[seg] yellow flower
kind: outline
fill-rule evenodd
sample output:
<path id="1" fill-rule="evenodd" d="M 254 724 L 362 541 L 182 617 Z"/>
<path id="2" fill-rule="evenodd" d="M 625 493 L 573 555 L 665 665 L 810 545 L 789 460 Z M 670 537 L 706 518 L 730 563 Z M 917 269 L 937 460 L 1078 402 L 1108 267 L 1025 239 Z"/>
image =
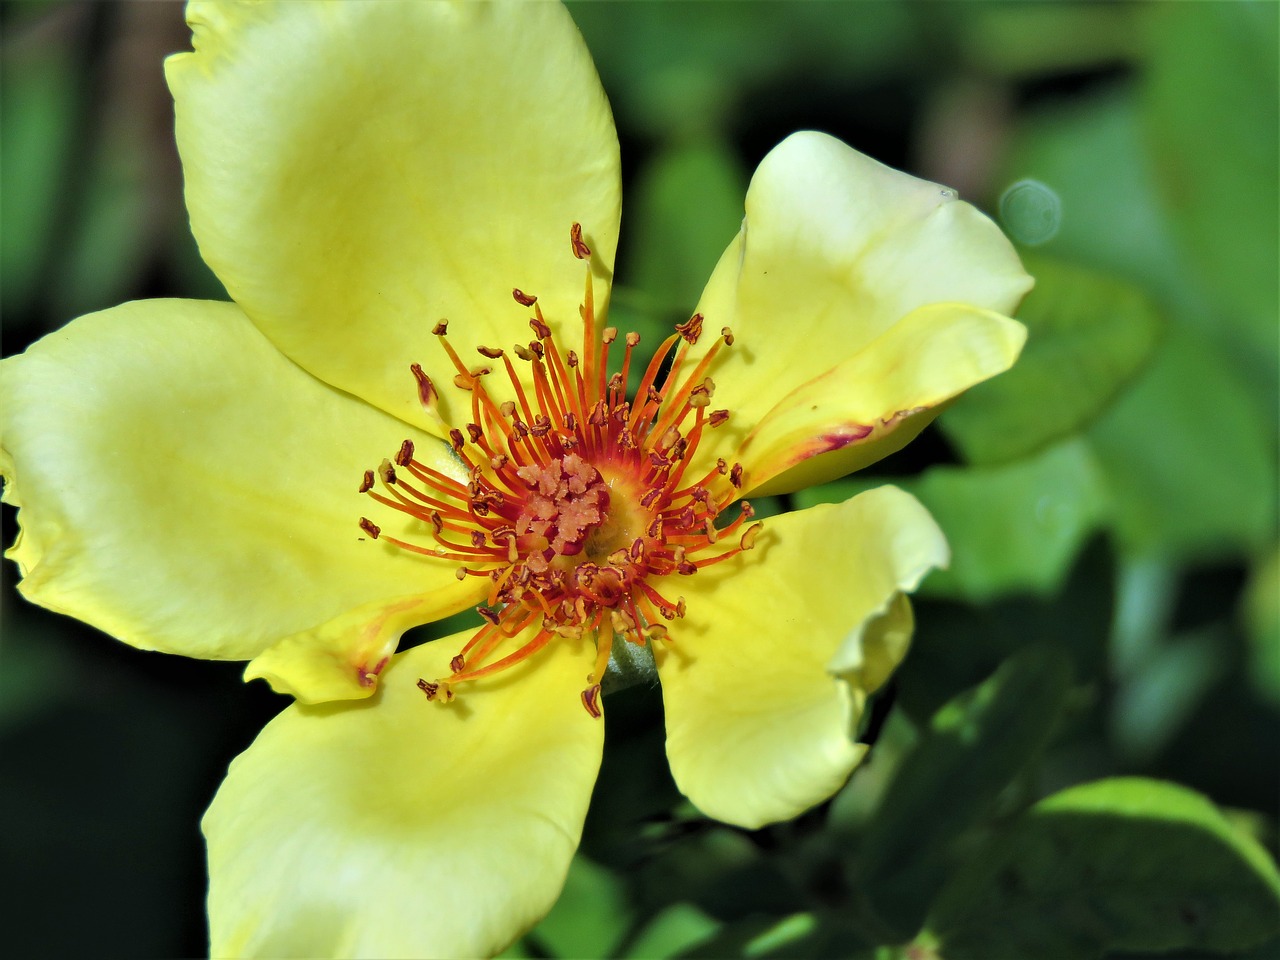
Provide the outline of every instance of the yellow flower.
<path id="1" fill-rule="evenodd" d="M 582 41 L 559 5 L 191 4 L 194 50 L 167 61 L 193 232 L 235 303 L 144 300 L 83 317 L 0 366 L 0 467 L 23 526 L 13 549 L 26 597 L 142 647 L 204 658 L 250 660 L 246 672 L 297 698 L 232 766 L 207 816 L 213 954 L 419 956 L 492 954 L 536 922 L 554 902 L 580 834 L 603 743 L 599 687 L 611 647 L 652 649 L 664 692 L 670 764 L 679 787 L 704 813 L 747 828 L 790 817 L 833 794 L 863 755 L 852 735 L 865 700 L 904 656 L 913 621 L 904 594 L 947 557 L 944 537 L 918 503 L 893 487 L 757 524 L 740 496 L 788 491 L 845 474 L 902 447 L 955 395 L 1013 363 L 1025 333 L 1008 315 L 1031 284 L 1010 246 L 986 218 L 945 189 L 890 170 L 821 133 L 795 134 L 762 161 L 746 197 L 746 216 L 678 339 L 666 380 L 652 366 L 629 406 L 604 364 L 633 346 L 604 325 L 619 218 L 618 146 L 607 104 Z M 486 626 L 395 654 L 403 630 L 481 603 Z"/>

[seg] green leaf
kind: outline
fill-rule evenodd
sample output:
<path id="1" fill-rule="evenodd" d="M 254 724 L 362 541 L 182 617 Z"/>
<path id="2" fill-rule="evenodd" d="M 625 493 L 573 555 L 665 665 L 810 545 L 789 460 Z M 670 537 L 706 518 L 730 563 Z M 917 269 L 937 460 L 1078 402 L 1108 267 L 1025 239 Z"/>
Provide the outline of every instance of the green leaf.
<path id="1" fill-rule="evenodd" d="M 716 935 L 723 925 L 692 905 L 687 903 L 676 903 L 660 912 L 641 931 L 625 952 L 624 957 L 639 960 L 651 958 L 668 958 L 690 949 Z"/>
<path id="2" fill-rule="evenodd" d="M 68 174 L 68 161 L 77 122 L 75 77 L 71 51 L 51 43 L 39 46 L 28 43 L 26 48 L 6 49 L 0 81 L 0 205 L 3 209 L 4 230 L 0 231 L 0 287 L 6 312 L 24 309 L 37 294 L 41 271 L 50 254 L 62 195 L 68 189 L 62 178 Z"/>
<path id="3" fill-rule="evenodd" d="M 884 925 L 884 943 L 905 940 L 918 930 L 937 891 L 943 886 L 956 837 L 990 809 L 997 796 L 1045 746 L 1066 701 L 1071 675 L 1064 656 L 1048 648 L 1028 648 L 1004 663 L 989 680 L 946 704 L 934 717 L 925 736 L 903 762 L 862 839 L 854 872 L 855 898 L 872 924 Z"/>
<path id="4" fill-rule="evenodd" d="M 1276 443 L 1267 426 L 1268 418 L 1240 373 L 1227 362 L 1213 342 L 1188 330 L 1173 328 L 1148 370 L 1088 433 L 1115 503 L 1116 532 L 1125 551 L 1134 555 L 1166 554 L 1183 558 L 1216 558 L 1260 551 L 1273 543 L 1276 518 Z"/>
<path id="5" fill-rule="evenodd" d="M 980 601 L 1018 592 L 1053 593 L 1061 584 L 1088 535 L 1101 524 L 1107 509 L 1106 489 L 1093 457 L 1086 444 L 1073 440 L 1028 459 L 998 467 L 963 469 L 944 467 L 931 469 L 917 481 L 904 485 L 928 507 L 948 537 L 952 550 L 951 566 L 926 580 L 926 593 Z"/>
<path id="6" fill-rule="evenodd" d="M 1138 778 L 1118 778 L 1077 786 L 1042 800 L 987 846 L 976 851 L 950 881 L 932 912 L 930 926 L 948 960 L 988 960 L 992 957 L 1088 958 L 1109 950 L 1169 951 L 1193 948 L 1220 951 L 1248 949 L 1280 933 L 1280 876 L 1260 845 L 1236 832 L 1207 798 L 1175 784 Z"/>
<path id="7" fill-rule="evenodd" d="M 738 232 L 743 218 L 747 178 L 734 153 L 717 143 L 682 146 L 661 153 L 644 168 L 629 198 L 634 217 L 629 225 L 633 264 L 629 279 L 661 311 L 683 320 L 692 312 L 706 282 L 724 250 Z"/>
<path id="8" fill-rule="evenodd" d="M 921 588 L 924 594 L 979 601 L 1020 593 L 1051 594 L 1060 586 L 1088 535 L 1102 524 L 1109 506 L 1104 479 L 1086 442 L 1075 440 L 1050 448 L 1033 457 L 1000 466 L 967 468 L 937 467 L 914 479 L 882 478 L 844 480 L 797 493 L 797 505 L 842 501 L 866 488 L 890 482 L 912 493 L 929 509 L 945 533 L 952 551 L 950 568 L 932 573 Z"/>
<path id="9" fill-rule="evenodd" d="M 610 955 L 621 940 L 630 921 L 630 912 L 623 883 L 611 872 L 580 855 L 572 861 L 563 892 L 553 909 L 529 935 L 529 939 L 550 951 L 553 956 L 569 958 Z"/>
<path id="10" fill-rule="evenodd" d="M 1228 318 L 1253 350 L 1264 350 L 1272 362 L 1276 361 L 1277 265 L 1280 260 L 1280 137 L 1280 62 L 1277 57 L 1280 6 L 1273 3 L 1155 4 L 1144 9 L 1148 60 L 1143 76 L 1143 116 L 1159 185 L 1180 239 L 1203 280 L 1218 299 L 1229 305 Z"/>
<path id="11" fill-rule="evenodd" d="M 1280 707 L 1280 547 L 1275 547 L 1254 567 L 1243 601 L 1243 616 L 1248 633 L 1250 662 L 1249 678 L 1255 690 L 1275 707 Z"/>
<path id="12" fill-rule="evenodd" d="M 1010 371 L 968 391 L 939 420 L 940 427 L 971 463 L 988 464 L 1022 457 L 1076 432 L 1094 420 L 1148 360 L 1156 344 L 1164 319 L 1139 288 L 1110 276 L 1043 257 L 1024 256 L 1027 268 L 1036 277 L 1036 286 L 1017 315 L 1028 327 L 1028 340 L 1021 358 Z"/>

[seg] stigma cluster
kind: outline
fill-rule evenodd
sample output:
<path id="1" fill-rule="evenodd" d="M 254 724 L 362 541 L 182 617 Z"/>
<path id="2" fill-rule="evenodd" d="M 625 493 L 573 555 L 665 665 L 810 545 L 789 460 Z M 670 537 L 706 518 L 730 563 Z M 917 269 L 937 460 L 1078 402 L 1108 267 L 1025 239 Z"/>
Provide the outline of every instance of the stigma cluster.
<path id="1" fill-rule="evenodd" d="M 581 316 L 581 351 L 561 349 L 534 296 L 513 289 L 513 300 L 534 313 L 528 321 L 534 338 L 510 350 L 479 345 L 482 363 L 467 365 L 449 340 L 446 320 L 433 329 L 455 370 L 454 386 L 470 394 L 470 422 L 450 433 L 451 447 L 470 475 L 465 484 L 418 461 L 408 439 L 392 458 L 364 474 L 359 490 L 381 504 L 421 521 L 426 544 L 389 537 L 367 517 L 359 520 L 365 534 L 411 552 L 458 562 L 457 578 L 484 577 L 490 581 L 486 605 L 477 608 L 485 623 L 452 659 L 450 677 L 418 680 L 428 699 L 448 702 L 459 684 L 515 666 L 558 638 L 595 640 L 596 664 L 581 695 L 590 715 L 600 717 L 599 694 L 615 635 L 632 644 L 674 641 L 668 623 L 685 616 L 685 599 L 663 595 L 653 581 L 670 575 L 689 576 L 751 548 L 761 528 L 745 500 L 731 522 L 717 528 L 718 515 L 739 497 L 743 467 L 718 458 L 703 475 L 689 476 L 688 469 L 705 432 L 727 423 L 729 411 L 710 408 L 715 386 L 708 372 L 719 350 L 734 343 L 728 327 L 695 364 L 688 349 L 701 338 L 704 318 L 696 313 L 659 347 L 629 402 L 626 388 L 639 335 L 626 333 L 619 372 L 608 374 L 610 353 L 619 336 L 615 327 L 597 332 L 589 269 Z M 424 407 L 435 408 L 438 389 L 417 363 L 410 366 Z M 576 223 L 570 235 L 573 254 L 584 261 L 590 254 Z M 495 373 L 510 389 L 505 400 L 496 400 L 488 384 Z M 659 373 L 674 349 L 669 370 L 658 385 Z M 527 638 L 516 650 L 506 653 L 515 637 Z M 516 364 L 528 365 L 522 378 Z"/>

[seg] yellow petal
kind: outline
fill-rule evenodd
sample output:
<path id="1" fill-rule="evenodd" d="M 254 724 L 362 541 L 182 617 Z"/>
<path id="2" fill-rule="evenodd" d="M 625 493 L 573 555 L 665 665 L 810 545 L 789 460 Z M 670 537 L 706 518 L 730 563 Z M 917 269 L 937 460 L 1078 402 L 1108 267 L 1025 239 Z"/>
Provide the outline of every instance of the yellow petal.
<path id="1" fill-rule="evenodd" d="M 467 605 L 475 586 L 456 582 L 453 564 L 408 554 L 365 538 L 357 520 L 377 505 L 357 493 L 363 471 L 395 452 L 406 437 L 418 443 L 417 457 L 456 470 L 444 444 L 315 379 L 281 356 L 233 304 L 159 299 L 131 303 L 82 318 L 0 364 L 0 470 L 6 478 L 5 499 L 19 506 L 20 536 L 10 552 L 25 578 L 18 587 L 27 598 L 56 611 L 75 616 L 137 647 L 212 659 L 250 659 L 284 638 L 323 633 L 332 621 L 347 628 L 340 664 L 330 648 L 321 654 L 354 696 L 367 696 L 372 686 L 359 682 L 390 650 L 364 643 L 352 612 L 362 608 L 370 623 L 384 614 L 376 606 L 427 595 L 436 615 Z M 411 538 L 410 525 L 379 516 L 378 523 Z"/>
<path id="2" fill-rule="evenodd" d="M 915 588 L 928 570 L 946 564 L 948 553 L 943 535 L 925 509 L 909 495 L 894 487 L 881 487 L 842 503 L 769 518 L 753 550 L 685 577 L 672 577 L 657 586 L 667 596 L 685 595 L 688 616 L 671 624 L 671 645 L 654 645 L 666 711 L 668 755 L 676 784 L 706 815 L 750 829 L 792 817 L 835 793 L 866 751 L 853 740 L 866 694 L 883 682 L 905 653 L 911 629 L 910 610 L 901 594 Z"/>
<path id="3" fill-rule="evenodd" d="M 862 468 L 901 448 L 918 434 L 941 410 L 941 406 L 968 388 L 1011 367 L 1027 337 L 1024 326 L 999 314 L 961 304 L 937 304 L 915 309 L 850 358 L 791 392 L 756 424 L 738 454 L 754 494 L 788 492 L 831 480 Z"/>
<path id="4" fill-rule="evenodd" d="M 423 414 L 408 364 L 419 362 L 441 383 L 455 375 L 430 332 L 437 320 L 448 317 L 459 350 L 479 364 L 476 345 L 505 348 L 530 338 L 526 311 L 512 300 L 513 287 L 538 295 L 549 320 L 576 328 L 586 270 L 572 256 L 568 232 L 575 221 L 584 227 L 601 300 L 607 297 L 619 217 L 619 161 L 612 118 L 587 50 L 560 4 L 395 3 L 391 2 L 234 4 L 197 2 L 187 8 L 195 50 L 167 60 L 192 228 L 204 257 L 248 315 L 287 355 L 324 380 L 438 433 L 441 423 Z M 451 410 L 441 410 L 448 423 L 467 418 L 466 408 Z"/>
<path id="5" fill-rule="evenodd" d="M 958 304 L 1009 315 L 1032 284 L 1011 245 L 989 219 L 944 187 L 892 170 L 822 133 L 795 133 L 766 156 L 754 176 L 746 198 L 746 215 L 740 232 L 718 263 L 698 305 L 709 333 L 730 326 L 736 345 L 723 350 L 712 371 L 716 387 L 712 405 L 729 409 L 733 417 L 717 434 L 720 456 L 744 439 L 782 397 L 824 376 L 865 349 L 913 311 L 932 304 Z M 852 386 L 832 378 L 824 382 L 841 394 Z M 706 335 L 695 352 L 705 351 L 713 338 Z M 747 471 L 748 484 L 759 482 Z"/>
<path id="6" fill-rule="evenodd" d="M 578 841 L 601 756 L 604 724 L 585 712 L 578 697 L 593 656 L 582 645 L 561 641 L 503 674 L 466 684 L 453 704 L 428 702 L 415 681 L 449 674 L 448 662 L 467 636 L 461 633 L 395 656 L 375 697 L 362 703 L 290 707 L 267 726 L 247 752 L 234 762 L 203 823 L 209 849 L 212 956 L 480 957 L 495 954 L 536 922 L 554 904 Z"/>

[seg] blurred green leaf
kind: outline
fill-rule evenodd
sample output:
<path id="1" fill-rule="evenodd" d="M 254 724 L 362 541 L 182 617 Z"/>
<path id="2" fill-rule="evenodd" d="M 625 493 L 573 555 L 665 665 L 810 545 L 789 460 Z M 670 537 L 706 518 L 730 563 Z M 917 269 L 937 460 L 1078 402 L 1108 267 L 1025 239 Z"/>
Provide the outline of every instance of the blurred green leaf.
<path id="1" fill-rule="evenodd" d="M 6 312 L 25 309 L 36 294 L 42 267 L 48 259 L 68 170 L 68 160 L 77 121 L 76 86 L 70 51 L 51 42 L 13 52 L 7 50 L 0 73 L 0 207 L 3 211 L 3 228 L 0 232 L 0 287 Z"/>
<path id="2" fill-rule="evenodd" d="M 149 238 L 153 210 L 145 201 L 148 170 L 147 141 L 121 124 L 106 128 L 104 142 L 97 147 L 89 170 L 84 207 L 65 257 L 58 265 L 58 286 L 51 294 L 59 315 L 72 316 L 104 308 L 125 298 L 135 286 L 151 252 Z"/>
<path id="3" fill-rule="evenodd" d="M 1254 567 L 1243 601 L 1243 616 L 1249 640 L 1249 678 L 1255 690 L 1275 707 L 1280 707 L 1280 547 L 1275 547 Z"/>
<path id="4" fill-rule="evenodd" d="M 657 914 L 641 931 L 623 955 L 631 960 L 643 960 L 672 957 L 714 936 L 721 929 L 722 924 L 708 916 L 696 907 L 687 903 L 676 903 Z"/>
<path id="5" fill-rule="evenodd" d="M 718 143 L 680 146 L 659 154 L 641 173 L 630 196 L 633 214 L 629 227 L 634 268 L 631 280 L 663 313 L 672 313 L 680 321 L 692 313 L 703 288 L 719 258 L 738 231 L 743 219 L 747 177 L 733 152 Z"/>
<path id="6" fill-rule="evenodd" d="M 1209 690 L 1222 679 L 1228 668 L 1229 643 L 1224 630 L 1206 629 L 1198 632 L 1171 638 L 1152 650 L 1131 674 L 1118 678 L 1112 700 L 1113 735 L 1117 751 L 1130 760 L 1149 761 L 1173 740 Z"/>
<path id="7" fill-rule="evenodd" d="M 1280 6 L 1274 3 L 1154 4 L 1143 8 L 1148 57 L 1143 75 L 1142 104 L 1158 181 L 1178 235 L 1210 289 L 1230 306 L 1225 318 L 1254 350 L 1264 350 L 1276 361 L 1277 269 L 1280 258 L 1280 67 L 1276 38 L 1280 30 Z"/>
<path id="8" fill-rule="evenodd" d="M 905 758 L 862 839 L 853 873 L 857 900 L 875 920 L 887 926 L 884 943 L 907 939 L 920 928 L 935 894 L 944 884 L 956 837 L 991 807 L 996 797 L 1044 748 L 1064 706 L 1070 683 L 1070 670 L 1064 656 L 1049 648 L 1028 648 L 1006 661 L 989 680 L 948 703 L 936 714 L 916 749 Z"/>
<path id="9" fill-rule="evenodd" d="M 1109 950 L 1162 951 L 1195 948 L 1220 951 L 1247 949 L 1280 932 L 1280 876 L 1261 846 L 1235 832 L 1220 812 L 1203 796 L 1172 783 L 1136 778 L 1117 778 L 1074 787 L 1042 800 L 987 846 L 977 850 L 952 877 L 931 914 L 930 926 L 948 960 L 989 960 L 994 957 L 1090 958 Z"/>
<path id="10" fill-rule="evenodd" d="M 1011 370 L 966 392 L 938 421 L 942 430 L 971 463 L 984 464 L 1016 459 L 1080 430 L 1095 419 L 1150 357 L 1162 326 L 1162 317 L 1152 303 L 1137 287 L 1109 276 L 1049 258 L 1024 256 L 1027 268 L 1036 278 L 1036 285 L 1017 315 L 1028 327 L 1028 340 L 1022 356 Z"/>
<path id="11" fill-rule="evenodd" d="M 567 958 L 609 956 L 621 940 L 630 921 L 630 909 L 623 884 L 613 873 L 578 854 L 572 861 L 563 891 L 552 910 L 527 937 L 551 952 L 553 956 Z"/>
<path id="12" fill-rule="evenodd" d="M 919 480 L 903 484 L 929 508 L 948 537 L 952 550 L 951 568 L 936 572 L 926 583 L 926 593 L 980 602 L 1017 592 L 1051 593 L 1059 587 L 1089 534 L 1101 524 L 1107 511 L 1107 496 L 1100 472 L 1086 444 L 1072 440 L 1031 458 L 998 467 L 963 469 L 940 467 L 927 471 Z"/>
<path id="13" fill-rule="evenodd" d="M 970 5 L 956 23 L 961 27 L 957 40 L 964 58 L 974 69 L 993 74 L 1022 78 L 1099 66 L 1128 56 L 1137 45 L 1131 8 L 1122 4 L 1088 4 L 1007 3 Z"/>
<path id="14" fill-rule="evenodd" d="M 1263 549 L 1274 541 L 1276 517 L 1276 445 L 1253 393 L 1213 343 L 1187 330 L 1173 328 L 1146 372 L 1088 432 L 1115 503 L 1116 532 L 1125 551 L 1137 555 L 1167 553 L 1179 557 L 1220 557 Z"/>
<path id="15" fill-rule="evenodd" d="M 980 601 L 1022 592 L 1049 594 L 1058 588 L 1090 533 L 1102 524 L 1108 509 L 1106 486 L 1088 444 L 1074 439 L 1022 460 L 998 466 L 969 468 L 935 467 L 918 478 L 850 478 L 800 492 L 794 496 L 799 506 L 842 501 L 864 489 L 890 482 L 912 493 L 928 508 L 946 534 L 953 553 L 949 569 L 933 572 L 921 588 L 925 594 Z"/>

